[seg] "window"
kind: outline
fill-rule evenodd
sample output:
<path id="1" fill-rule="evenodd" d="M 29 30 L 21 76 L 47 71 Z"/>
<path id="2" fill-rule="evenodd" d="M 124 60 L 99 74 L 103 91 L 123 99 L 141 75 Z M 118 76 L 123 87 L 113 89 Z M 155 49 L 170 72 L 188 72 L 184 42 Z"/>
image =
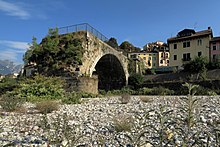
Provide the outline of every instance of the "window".
<path id="1" fill-rule="evenodd" d="M 143 60 L 146 60 L 146 57 L 143 57 Z"/>
<path id="2" fill-rule="evenodd" d="M 216 50 L 216 43 L 213 43 L 212 49 L 215 50 Z"/>
<path id="3" fill-rule="evenodd" d="M 156 59 L 156 57 L 153 57 L 154 62 Z"/>
<path id="4" fill-rule="evenodd" d="M 168 58 L 168 53 L 166 53 L 166 58 Z"/>
<path id="5" fill-rule="evenodd" d="M 160 64 L 163 64 L 163 60 L 160 60 Z"/>
<path id="6" fill-rule="evenodd" d="M 156 65 L 154 62 L 153 64 L 154 68 Z"/>
<path id="7" fill-rule="evenodd" d="M 151 66 L 151 62 L 149 60 L 148 62 L 148 66 Z"/>
<path id="8" fill-rule="evenodd" d="M 131 55 L 131 58 L 137 58 L 137 56 L 138 55 L 135 54 Z"/>
<path id="9" fill-rule="evenodd" d="M 183 59 L 181 60 L 186 61 L 190 61 L 191 60 L 190 55 L 190 53 L 186 53 L 184 54 L 183 55 Z"/>
<path id="10" fill-rule="evenodd" d="M 187 42 L 187 47 L 190 47 L 190 42 Z"/>
<path id="11" fill-rule="evenodd" d="M 177 60 L 177 55 L 174 55 L 174 60 Z"/>
<path id="12" fill-rule="evenodd" d="M 217 59 L 216 58 L 216 55 L 213 55 L 213 60 Z"/>
<path id="13" fill-rule="evenodd" d="M 198 56 L 199 58 L 202 54 L 202 52 L 198 52 Z"/>
<path id="14" fill-rule="evenodd" d="M 169 64 L 169 60 L 167 60 L 167 64 Z"/>
<path id="15" fill-rule="evenodd" d="M 188 40 L 187 42 L 183 42 L 183 48 L 190 47 L 190 42 Z"/>
<path id="16" fill-rule="evenodd" d="M 163 53 L 161 53 L 161 57 L 163 57 Z"/>
<path id="17" fill-rule="evenodd" d="M 151 60 L 151 57 L 148 57 L 148 60 Z"/>
<path id="18" fill-rule="evenodd" d="M 202 45 L 202 40 L 200 39 L 198 39 L 197 43 L 198 47 L 200 45 Z"/>
<path id="19" fill-rule="evenodd" d="M 177 49 L 177 44 L 174 44 L 174 49 Z"/>

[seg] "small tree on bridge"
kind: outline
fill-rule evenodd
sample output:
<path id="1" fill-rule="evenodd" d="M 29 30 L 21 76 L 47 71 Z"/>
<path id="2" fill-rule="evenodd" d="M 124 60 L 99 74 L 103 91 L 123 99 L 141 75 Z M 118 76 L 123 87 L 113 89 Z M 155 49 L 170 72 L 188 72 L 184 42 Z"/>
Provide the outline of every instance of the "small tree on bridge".
<path id="1" fill-rule="evenodd" d="M 37 43 L 37 39 L 33 37 L 32 43 L 30 46 L 30 48 L 25 54 L 23 59 L 26 64 L 29 63 L 33 62 L 37 64 L 38 72 L 42 74 L 51 75 L 56 75 L 63 72 L 64 70 L 67 71 L 72 68 L 69 68 L 74 65 L 78 65 L 82 63 L 81 59 L 83 55 L 82 41 L 80 39 L 74 38 L 73 34 L 69 34 L 62 36 L 58 35 L 58 30 L 49 29 L 48 35 L 44 38 L 40 44 Z"/>

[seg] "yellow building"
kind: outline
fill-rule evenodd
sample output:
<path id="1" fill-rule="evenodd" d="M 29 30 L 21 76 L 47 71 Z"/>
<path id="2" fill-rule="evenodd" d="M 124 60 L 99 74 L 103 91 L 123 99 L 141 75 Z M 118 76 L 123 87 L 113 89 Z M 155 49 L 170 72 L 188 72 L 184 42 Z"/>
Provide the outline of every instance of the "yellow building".
<path id="1" fill-rule="evenodd" d="M 166 66 L 170 65 L 169 64 L 169 52 L 157 51 L 153 51 L 149 52 L 141 52 L 133 53 L 129 53 L 128 57 L 132 59 L 141 60 L 144 62 L 145 68 L 146 69 L 150 69 L 154 68 L 154 69 Z"/>
<path id="2" fill-rule="evenodd" d="M 170 52 L 171 57 L 170 58 L 170 66 L 175 67 L 177 67 L 177 69 L 182 69 L 182 65 L 187 62 L 193 59 L 197 56 L 200 56 L 207 57 L 208 61 L 209 59 L 209 42 L 213 36 L 212 30 L 209 26 L 208 29 L 203 31 L 195 32 L 195 30 L 189 29 L 185 29 L 179 32 L 176 37 L 170 38 L 167 40 Z"/>
<path id="3" fill-rule="evenodd" d="M 146 69 L 157 68 L 159 64 L 158 63 L 158 52 L 140 52 L 142 53 L 138 53 L 138 56 L 144 60 L 145 62 L 145 67 Z"/>

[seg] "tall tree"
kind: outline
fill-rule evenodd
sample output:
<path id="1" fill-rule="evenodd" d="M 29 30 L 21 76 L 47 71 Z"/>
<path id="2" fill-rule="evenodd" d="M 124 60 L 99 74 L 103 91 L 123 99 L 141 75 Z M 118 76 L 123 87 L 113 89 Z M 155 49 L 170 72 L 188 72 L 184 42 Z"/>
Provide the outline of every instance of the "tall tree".
<path id="1" fill-rule="evenodd" d="M 140 50 L 140 48 L 134 46 L 134 45 L 127 41 L 125 41 L 121 43 L 120 48 L 121 49 L 125 52 L 128 52 L 126 53 L 131 52 L 139 52 Z"/>
<path id="2" fill-rule="evenodd" d="M 116 49 L 118 49 L 118 44 L 116 39 L 112 37 L 107 41 L 107 44 Z"/>

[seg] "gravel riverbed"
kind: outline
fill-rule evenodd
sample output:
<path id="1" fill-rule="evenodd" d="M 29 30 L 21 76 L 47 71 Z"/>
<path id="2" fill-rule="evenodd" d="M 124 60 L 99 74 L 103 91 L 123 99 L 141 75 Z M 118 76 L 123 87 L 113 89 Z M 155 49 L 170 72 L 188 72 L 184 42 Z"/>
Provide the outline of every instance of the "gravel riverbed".
<path id="1" fill-rule="evenodd" d="M 116 96 L 114 97 L 86 99 L 82 104 L 68 105 L 61 105 L 58 111 L 55 111 L 46 115 L 42 114 L 36 112 L 34 104 L 27 103 L 24 105 L 27 109 L 26 113 L 5 112 L 1 111 L 0 122 L 0 146 L 71 146 L 86 146 L 90 147 L 101 146 L 111 147 L 116 146 L 164 146 L 181 146 L 183 142 L 187 139 L 187 145 L 200 146 L 200 145 L 219 146 L 220 130 L 220 96 L 196 96 L 195 106 L 192 110 L 192 117 L 191 125 L 187 125 L 186 113 L 183 108 L 187 108 L 187 103 L 179 96 L 131 96 L 131 100 L 125 104 L 121 104 L 120 96 Z M 145 99 L 145 102 L 141 101 L 140 98 Z"/>

